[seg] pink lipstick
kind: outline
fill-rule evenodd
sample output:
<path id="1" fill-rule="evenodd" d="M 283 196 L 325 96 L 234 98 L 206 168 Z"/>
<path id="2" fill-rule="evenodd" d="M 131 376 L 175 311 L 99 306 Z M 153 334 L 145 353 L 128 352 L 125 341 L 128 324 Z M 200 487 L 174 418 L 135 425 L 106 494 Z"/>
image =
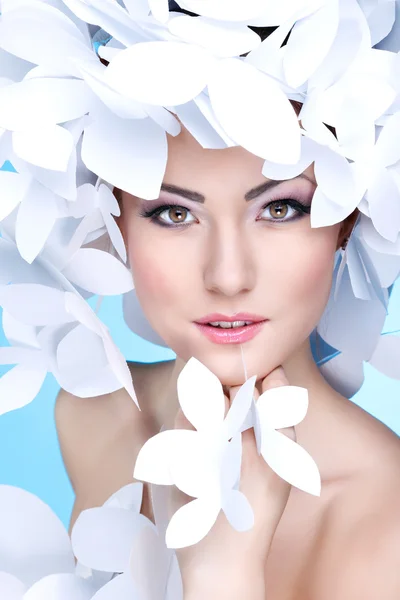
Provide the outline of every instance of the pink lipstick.
<path id="1" fill-rule="evenodd" d="M 237 313 L 233 316 L 229 316 L 218 313 L 212 313 L 196 321 L 195 324 L 202 333 L 212 342 L 222 344 L 237 344 L 246 342 L 254 338 L 268 320 L 264 317 L 258 315 L 247 313 Z M 229 326 L 232 322 L 233 326 Z"/>

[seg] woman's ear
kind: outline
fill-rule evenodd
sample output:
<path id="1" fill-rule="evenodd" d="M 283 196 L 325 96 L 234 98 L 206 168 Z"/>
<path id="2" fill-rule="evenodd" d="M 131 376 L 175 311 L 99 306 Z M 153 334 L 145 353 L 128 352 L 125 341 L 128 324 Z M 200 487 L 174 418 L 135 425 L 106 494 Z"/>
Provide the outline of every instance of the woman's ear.
<path id="1" fill-rule="evenodd" d="M 336 250 L 337 250 L 345 244 L 346 240 L 350 237 L 355 224 L 359 214 L 359 210 L 356 209 L 342 222 L 338 237 L 338 240 Z"/>

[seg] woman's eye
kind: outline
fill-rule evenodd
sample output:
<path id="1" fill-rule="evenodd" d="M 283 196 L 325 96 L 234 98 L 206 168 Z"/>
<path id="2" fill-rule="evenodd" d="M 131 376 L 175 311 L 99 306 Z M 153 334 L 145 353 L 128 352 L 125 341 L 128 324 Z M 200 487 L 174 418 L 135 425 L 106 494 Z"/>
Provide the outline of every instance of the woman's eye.
<path id="1" fill-rule="evenodd" d="M 188 209 L 180 206 L 172 206 L 159 212 L 158 217 L 163 223 L 171 225 L 181 224 L 182 223 L 186 224 L 194 221 L 195 219 Z M 188 216 L 192 218 L 189 221 L 187 218 Z"/>
<path id="2" fill-rule="evenodd" d="M 302 205 L 296 201 L 284 200 L 280 200 L 269 203 L 262 211 L 260 218 L 264 220 L 275 221 L 287 221 L 295 219 L 302 216 L 302 214 L 309 214 L 310 208 Z M 266 217 L 262 217 L 265 213 Z"/>

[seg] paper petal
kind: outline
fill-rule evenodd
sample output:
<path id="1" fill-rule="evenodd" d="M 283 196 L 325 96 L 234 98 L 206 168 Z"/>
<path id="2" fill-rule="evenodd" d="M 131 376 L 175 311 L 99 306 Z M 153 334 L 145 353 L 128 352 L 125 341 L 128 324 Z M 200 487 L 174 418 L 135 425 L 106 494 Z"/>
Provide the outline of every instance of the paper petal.
<path id="1" fill-rule="evenodd" d="M 40 134 L 38 131 L 30 132 L 15 132 L 12 139 L 13 149 L 20 158 L 35 165 L 46 169 L 58 171 L 66 171 L 72 151 L 74 147 L 72 135 L 64 128 L 57 125 L 52 127 L 45 127 L 40 129 Z"/>
<path id="2" fill-rule="evenodd" d="M 154 199 L 158 198 L 165 170 L 167 158 L 167 142 L 165 132 L 150 119 L 121 119 L 114 115 L 104 107 L 97 112 L 98 120 L 86 128 L 82 146 L 82 159 L 88 169 L 93 172 L 112 185 L 129 193 L 144 199 Z M 118 148 L 118 153 L 109 153 L 109 147 Z"/>
<path id="3" fill-rule="evenodd" d="M 284 66 L 287 83 L 292 87 L 296 88 L 305 83 L 316 70 L 329 51 L 333 43 L 338 28 L 339 20 L 339 14 L 337 2 L 330 2 L 308 17 L 304 19 L 297 21 L 292 30 L 290 36 L 288 43 L 288 50 L 284 58 Z M 314 50 L 318 47 L 318 51 Z"/>
<path id="4" fill-rule="evenodd" d="M 367 198 L 369 205 L 370 216 L 378 233 L 390 241 L 395 242 L 400 232 L 400 190 L 390 173 L 386 169 L 382 169 L 368 189 Z M 390 213 L 390 220 L 386 217 Z"/>
<path id="5" fill-rule="evenodd" d="M 164 539 L 159 536 L 156 529 L 150 521 L 148 526 L 143 528 L 136 537 L 133 544 L 130 559 L 130 570 L 134 583 L 140 590 L 146 600 L 157 600 L 163 597 L 167 583 L 168 575 L 172 554 L 166 547 Z"/>
<path id="6" fill-rule="evenodd" d="M 129 573 L 124 573 L 114 578 L 108 583 L 95 593 L 91 600 L 142 600 L 142 597 L 139 592 L 135 587 L 131 577 Z"/>
<path id="7" fill-rule="evenodd" d="M 318 153 L 318 157 L 315 163 L 315 174 L 316 180 L 321 189 L 328 198 L 340 206 L 345 206 L 351 203 L 355 194 L 355 184 L 353 176 L 353 172 L 348 161 L 341 155 L 326 147 L 321 146 Z"/>
<path id="8" fill-rule="evenodd" d="M 40 127 L 47 127 L 77 119 L 88 112 L 90 107 L 90 98 L 84 82 L 77 79 L 49 78 L 27 80 L 0 89 L 0 126 L 13 131 L 36 130 Z"/>
<path id="9" fill-rule="evenodd" d="M 4 485 L 0 485 L 0 552 L 3 570 L 14 575 L 29 586 L 42 578 L 54 572 L 63 573 L 72 573 L 75 565 L 68 534 L 60 520 L 47 505 L 34 495 L 20 488 Z"/>
<path id="10" fill-rule="evenodd" d="M 166 593 L 165 600 L 183 600 L 183 585 L 182 578 L 176 554 L 173 554 L 171 562 L 170 575 L 168 581 Z"/>
<path id="11" fill-rule="evenodd" d="M 385 166 L 390 166 L 396 163 L 400 160 L 400 150 L 398 147 L 397 141 L 400 136 L 400 112 L 389 117 L 381 131 L 376 146 L 376 155 L 378 160 Z"/>
<path id="12" fill-rule="evenodd" d="M 22 200 L 27 193 L 31 182 L 31 177 L 28 175 L 24 175 L 17 173 L 0 171 L 0 184 L 2 192 L 0 207 L 0 221 L 7 217 Z"/>
<path id="13" fill-rule="evenodd" d="M 319 470 L 314 460 L 306 450 L 282 433 L 263 429 L 261 453 L 263 457 L 268 464 L 280 477 L 294 486 L 313 495 L 319 496 L 321 489 L 321 482 Z"/>
<path id="14" fill-rule="evenodd" d="M 384 2 L 380 2 L 374 6 L 368 15 L 368 23 L 371 33 L 371 46 L 375 46 L 389 34 L 393 26 L 394 20 L 395 19 L 396 3 L 394 0 L 387 0 Z"/>
<path id="15" fill-rule="evenodd" d="M 81 564 L 96 570 L 110 572 L 123 572 L 128 569 L 131 546 L 134 538 L 147 523 L 147 518 L 130 510 L 108 507 L 99 507 L 85 510 L 80 513 L 71 533 L 71 541 L 74 554 Z"/>
<path id="16" fill-rule="evenodd" d="M 191 100 L 191 102 L 176 107 L 176 114 L 183 125 L 191 134 L 203 148 L 210 149 L 221 149 L 226 148 L 227 144 L 212 126 L 200 110 L 195 102 Z"/>
<path id="17" fill-rule="evenodd" d="M 12 575 L 8 573 L 0 572 L 0 596 L 5 599 L 10 600 L 23 600 L 23 595 L 25 591 L 26 587 L 21 581 Z"/>
<path id="18" fill-rule="evenodd" d="M 52 574 L 38 582 L 29 589 L 24 596 L 22 600 L 90 600 L 93 595 L 93 588 L 89 581 L 87 581 L 73 574 Z"/>
<path id="19" fill-rule="evenodd" d="M 50 234 L 58 215 L 56 202 L 54 194 L 34 181 L 30 188 L 29 193 L 22 201 L 19 209 L 16 224 L 16 242 L 21 255 L 28 263 L 32 263 L 44 246 Z"/>
<path id="20" fill-rule="evenodd" d="M 294 426 L 301 422 L 306 416 L 308 408 L 308 393 L 307 389 L 301 387 L 288 385 L 274 388 L 267 390 L 261 395 L 256 403 L 256 406 L 260 417 L 261 427 L 265 426 L 269 428 L 280 429 Z"/>
<path id="21" fill-rule="evenodd" d="M 94 54 L 76 25 L 61 11 L 46 3 L 31 2 L 33 3 L 24 3 L 22 10 L 8 10 L 4 13 L 0 36 L 2 41 L 2 47 L 12 54 L 16 55 L 32 63 L 52 69 L 60 70 L 64 66 L 71 75 L 76 74 L 73 59 L 94 59 Z"/>
<path id="22" fill-rule="evenodd" d="M 218 20 L 226 21 L 228 20 L 233 22 L 238 21 L 242 21 L 246 22 L 259 16 L 265 13 L 265 0 L 249 0 L 245 3 L 241 0 L 180 0 L 179 5 L 193 13 L 198 14 Z"/>
<path id="23" fill-rule="evenodd" d="M 0 379 L 0 415 L 16 409 L 21 408 L 32 402 L 39 392 L 43 384 L 47 374 L 47 369 L 30 368 L 24 365 L 18 365 L 5 373 Z"/>
<path id="24" fill-rule="evenodd" d="M 213 62 L 211 55 L 198 46 L 175 42 L 154 41 L 134 45 L 119 53 L 108 66 L 104 76 L 106 83 L 123 95 L 140 102 L 162 106 L 174 106 L 190 101 L 195 97 L 205 88 Z M 128 71 L 130 76 L 126 77 Z"/>
<path id="25" fill-rule="evenodd" d="M 261 42 L 260 36 L 243 24 L 228 23 L 226 22 L 221 26 L 217 21 L 203 17 L 194 18 L 190 16 L 179 15 L 170 19 L 168 26 L 169 31 L 186 42 L 203 46 L 220 57 L 227 57 L 240 56 L 249 52 L 256 48 Z"/>
<path id="26" fill-rule="evenodd" d="M 170 471 L 174 484 L 182 491 L 188 495 L 194 497 L 199 497 L 219 487 L 219 467 L 221 448 L 225 447 L 218 439 L 214 440 L 207 432 L 202 435 L 194 431 L 188 430 L 175 430 L 175 435 L 171 437 L 170 458 Z"/>
<path id="27" fill-rule="evenodd" d="M 168 548 L 181 548 L 190 546 L 196 544 L 206 536 L 215 523 L 220 511 L 220 506 L 213 499 L 196 499 L 186 504 L 177 511 L 171 519 L 166 534 L 166 544 Z"/>
<path id="28" fill-rule="evenodd" d="M 299 175 L 305 171 L 314 161 L 318 151 L 319 145 L 309 138 L 303 135 L 301 138 L 301 156 L 299 161 L 293 165 L 286 165 L 265 161 L 264 163 L 262 172 L 265 177 L 275 180 L 285 180 L 297 177 Z"/>
<path id="29" fill-rule="evenodd" d="M 232 490 L 223 504 L 223 510 L 227 519 L 233 528 L 238 531 L 247 531 L 254 526 L 254 513 L 250 504 L 245 495 L 241 492 L 237 490 Z"/>
<path id="30" fill-rule="evenodd" d="M 143 495 L 143 483 L 135 482 L 126 485 L 110 496 L 110 497 L 104 504 L 105 507 L 114 507 L 127 509 L 139 513 L 141 508 Z"/>
<path id="31" fill-rule="evenodd" d="M 81 248 L 74 256 L 63 271 L 64 274 L 69 280 L 83 288 L 95 294 L 106 295 L 117 295 L 125 293 L 130 290 L 133 286 L 132 276 L 129 270 L 117 259 L 108 253 L 91 248 Z"/>
<path id="32" fill-rule="evenodd" d="M 251 65 L 243 62 L 238 59 L 226 59 L 218 62 L 213 71 L 208 88 L 212 107 L 218 120 L 229 136 L 238 144 L 255 155 L 270 161 L 291 164 L 298 162 L 300 155 L 300 129 L 295 111 L 284 93 L 275 81 Z"/>
<path id="33" fill-rule="evenodd" d="M 326 380 L 335 390 L 346 398 L 350 399 L 359 391 L 364 381 L 363 361 L 351 354 L 347 353 L 341 353 L 319 367 L 320 371 Z"/>
<path id="34" fill-rule="evenodd" d="M 204 432 L 208 430 L 212 430 L 221 425 L 224 418 L 225 410 L 225 405 L 222 386 L 219 380 L 208 368 L 195 358 L 193 356 L 187 363 L 179 375 L 177 383 L 177 387 L 179 402 L 186 417 L 195 428 Z"/>
<path id="35" fill-rule="evenodd" d="M 170 458 L 169 451 L 175 432 L 174 430 L 168 430 L 160 433 L 147 440 L 140 450 L 137 457 L 133 474 L 136 479 L 162 485 L 173 485 L 173 480 L 169 468 Z"/>
<path id="36" fill-rule="evenodd" d="M 400 336 L 394 335 L 381 335 L 378 343 L 369 361 L 372 366 L 385 375 L 394 379 L 400 379 Z"/>
<path id="37" fill-rule="evenodd" d="M 253 376 L 246 381 L 240 388 L 234 398 L 224 421 L 224 434 L 228 440 L 238 432 L 239 432 L 242 425 L 250 410 L 253 398 L 254 388 L 257 376 Z"/>
<path id="38" fill-rule="evenodd" d="M 66 322 L 70 322 L 74 320 L 66 311 L 64 305 L 64 293 L 57 289 L 39 284 L 12 284 L 0 288 L 0 305 L 4 307 L 10 314 L 23 323 L 40 326 L 47 325 L 54 325 Z M 30 299 L 29 303 L 26 302 L 26 298 Z"/>
<path id="39" fill-rule="evenodd" d="M 312 200 L 310 221 L 311 223 L 311 227 L 326 227 L 341 222 L 353 212 L 357 205 L 358 200 L 356 196 L 353 199 L 353 203 L 341 206 L 328 198 L 319 186 L 317 186 Z"/>
<path id="40" fill-rule="evenodd" d="M 152 14 L 154 18 L 162 23 L 167 22 L 169 17 L 169 5 L 168 0 L 148 0 L 149 6 L 151 10 Z"/>

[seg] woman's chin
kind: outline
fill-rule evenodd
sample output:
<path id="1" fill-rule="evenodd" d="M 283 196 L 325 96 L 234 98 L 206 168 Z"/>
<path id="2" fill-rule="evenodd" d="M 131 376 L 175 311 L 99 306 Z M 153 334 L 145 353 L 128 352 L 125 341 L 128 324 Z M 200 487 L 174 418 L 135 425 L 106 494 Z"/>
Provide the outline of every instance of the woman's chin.
<path id="1" fill-rule="evenodd" d="M 234 386 L 241 386 L 246 380 L 255 375 L 257 376 L 257 381 L 264 379 L 270 372 L 280 364 L 275 361 L 270 360 L 260 360 L 260 355 L 265 357 L 264 353 L 243 352 L 243 358 L 239 346 L 235 346 L 236 352 L 220 353 L 204 352 L 197 352 L 194 356 L 211 371 L 215 374 L 223 386 L 231 387 Z"/>

